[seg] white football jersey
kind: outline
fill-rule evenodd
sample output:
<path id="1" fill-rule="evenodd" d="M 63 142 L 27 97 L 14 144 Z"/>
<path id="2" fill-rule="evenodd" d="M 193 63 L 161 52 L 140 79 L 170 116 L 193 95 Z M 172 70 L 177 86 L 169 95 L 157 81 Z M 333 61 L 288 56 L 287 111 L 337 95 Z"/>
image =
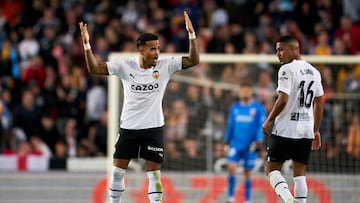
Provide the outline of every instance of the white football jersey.
<path id="1" fill-rule="evenodd" d="M 122 80 L 124 91 L 124 98 L 122 112 L 120 120 L 120 127 L 126 129 L 145 129 L 149 128 L 160 127 L 165 124 L 164 119 L 162 105 L 162 101 L 166 86 L 172 75 L 182 67 L 182 57 L 170 58 L 166 58 L 158 59 L 157 65 L 149 69 L 144 69 L 139 66 L 139 58 L 127 59 L 118 59 L 107 62 L 107 66 L 109 75 L 117 75 Z"/>
<path id="2" fill-rule="evenodd" d="M 288 102 L 280 114 L 276 117 L 272 133 L 276 135 L 288 138 L 297 139 L 305 138 L 312 139 L 314 138 L 314 123 L 313 102 L 315 97 L 321 96 L 324 94 L 321 82 L 321 75 L 319 71 L 307 62 L 302 60 L 293 60 L 292 62 L 282 65 L 278 73 L 278 86 L 277 91 L 286 93 L 288 96 Z"/>

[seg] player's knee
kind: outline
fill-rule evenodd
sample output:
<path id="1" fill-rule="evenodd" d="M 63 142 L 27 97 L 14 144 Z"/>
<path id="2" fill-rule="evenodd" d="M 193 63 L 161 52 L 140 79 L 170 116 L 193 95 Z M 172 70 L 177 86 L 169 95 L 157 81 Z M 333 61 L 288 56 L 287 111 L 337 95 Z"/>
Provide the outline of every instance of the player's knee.
<path id="1" fill-rule="evenodd" d="M 227 170 L 229 174 L 235 174 L 237 169 L 237 164 L 232 162 L 229 162 L 227 165 Z"/>
<path id="2" fill-rule="evenodd" d="M 161 163 L 156 162 L 147 160 L 146 163 L 146 170 L 150 172 L 151 171 L 160 171 L 161 165 Z"/>
<path id="3" fill-rule="evenodd" d="M 281 170 L 283 163 L 279 162 L 267 162 L 266 165 L 265 169 L 267 177 L 268 175 L 269 177 L 269 174 L 273 171 L 281 171 Z"/>

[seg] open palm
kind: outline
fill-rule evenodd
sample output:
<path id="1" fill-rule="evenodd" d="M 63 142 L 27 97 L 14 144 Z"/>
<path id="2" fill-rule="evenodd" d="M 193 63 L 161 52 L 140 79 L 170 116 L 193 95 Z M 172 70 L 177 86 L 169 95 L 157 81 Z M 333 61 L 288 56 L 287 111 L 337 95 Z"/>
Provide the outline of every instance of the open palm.
<path id="1" fill-rule="evenodd" d="M 82 41 L 84 44 L 89 43 L 89 39 L 90 37 L 88 32 L 87 25 L 86 23 L 80 22 L 79 24 L 80 30 Z"/>

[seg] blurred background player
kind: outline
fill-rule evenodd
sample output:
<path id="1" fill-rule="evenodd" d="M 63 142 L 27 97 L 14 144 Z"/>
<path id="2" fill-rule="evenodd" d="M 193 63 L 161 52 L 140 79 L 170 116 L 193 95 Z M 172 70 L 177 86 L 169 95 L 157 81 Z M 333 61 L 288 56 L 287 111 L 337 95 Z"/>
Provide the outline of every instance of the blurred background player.
<path id="1" fill-rule="evenodd" d="M 227 162 L 228 180 L 228 199 L 227 203 L 235 202 L 234 192 L 236 187 L 236 171 L 240 160 L 243 161 L 245 180 L 245 197 L 246 203 L 250 203 L 251 197 L 251 170 L 255 167 L 255 163 L 258 156 L 258 153 L 261 147 L 264 136 L 261 130 L 262 124 L 266 116 L 265 109 L 262 104 L 254 100 L 252 87 L 249 82 L 242 82 L 238 91 L 238 101 L 231 106 L 225 137 L 225 150 L 228 154 Z"/>
<path id="2" fill-rule="evenodd" d="M 120 123 L 120 135 L 116 142 L 113 163 L 113 168 L 112 175 L 109 186 L 109 192 L 111 203 L 117 203 L 121 202 L 121 196 L 125 189 L 125 184 L 124 177 L 129 163 L 131 159 L 139 157 L 145 159 L 147 176 L 149 181 L 148 188 L 148 197 L 151 203 L 161 203 L 163 195 L 160 173 L 161 164 L 164 160 L 163 135 L 165 123 L 162 108 L 162 101 L 166 86 L 172 74 L 179 70 L 189 68 L 199 63 L 199 53 L 197 48 L 195 32 L 188 14 L 184 11 L 185 26 L 188 33 L 189 41 L 189 52 L 188 56 L 178 57 L 159 58 L 160 50 L 160 43 L 157 35 L 149 33 L 144 33 L 139 36 L 137 40 L 137 46 L 140 56 L 129 59 L 119 58 L 113 61 L 103 62 L 98 62 L 93 53 L 90 46 L 90 37 L 88 32 L 87 25 L 82 22 L 79 23 L 82 41 L 84 46 L 85 57 L 89 73 L 100 75 L 116 75 L 121 79 L 124 87 L 124 100 Z"/>

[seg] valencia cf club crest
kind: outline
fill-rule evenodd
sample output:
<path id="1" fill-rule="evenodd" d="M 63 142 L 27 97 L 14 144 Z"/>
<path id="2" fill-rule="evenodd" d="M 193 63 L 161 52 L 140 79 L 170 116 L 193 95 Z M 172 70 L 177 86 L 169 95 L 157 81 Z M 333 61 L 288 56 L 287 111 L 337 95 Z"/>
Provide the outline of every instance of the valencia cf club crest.
<path id="1" fill-rule="evenodd" d="M 152 73 L 152 77 L 155 79 L 158 79 L 159 77 L 159 71 L 155 70 L 157 71 L 155 71 Z"/>

